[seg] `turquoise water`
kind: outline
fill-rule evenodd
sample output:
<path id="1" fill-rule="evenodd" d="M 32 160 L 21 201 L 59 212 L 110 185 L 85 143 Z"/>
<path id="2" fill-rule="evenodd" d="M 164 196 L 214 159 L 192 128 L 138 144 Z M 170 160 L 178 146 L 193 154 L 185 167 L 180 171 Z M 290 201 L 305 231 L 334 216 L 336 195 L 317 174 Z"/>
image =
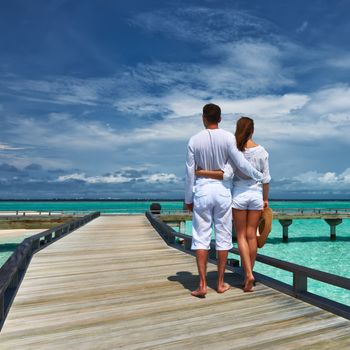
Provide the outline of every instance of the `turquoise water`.
<path id="1" fill-rule="evenodd" d="M 21 237 L 1 238 L 0 241 L 0 267 L 2 266 L 11 255 L 16 248 L 18 244 L 20 244 L 23 240 L 23 239 L 27 237 L 28 236 L 24 235 Z"/>
<path id="2" fill-rule="evenodd" d="M 76 212 L 89 211 L 100 211 L 104 213 L 143 213 L 149 209 L 150 205 L 154 201 L 132 201 L 134 202 L 126 201 L 50 201 L 52 202 L 44 201 L 5 201 L 0 203 L 0 211 L 60 211 Z M 181 201 L 156 201 L 162 205 L 162 209 L 168 210 L 181 209 L 184 207 Z"/>
<path id="3" fill-rule="evenodd" d="M 278 221 L 274 221 L 272 231 L 266 244 L 259 252 L 261 254 L 342 276 L 350 278 L 350 219 L 337 226 L 337 241 L 329 241 L 329 226 L 322 220 L 293 220 L 293 224 L 289 228 L 289 243 L 282 243 L 282 228 Z M 68 211 L 72 212 L 87 211 L 100 211 L 104 213 L 143 213 L 148 210 L 152 201 L 137 202 L 79 201 L 53 202 L 0 202 L 0 210 L 10 211 L 17 210 Z M 275 210 L 283 208 L 293 209 L 298 208 L 303 209 L 350 208 L 350 202 L 321 201 L 289 202 L 285 201 L 275 202 L 271 201 L 270 205 Z M 315 293 L 345 304 L 350 305 L 350 291 L 330 286 L 313 280 L 309 280 L 309 290 Z M 292 283 L 292 274 L 257 262 L 255 269 L 257 271 L 290 284 Z M 21 240 L 16 238 L 10 242 L 0 241 L 0 264 L 5 261 Z M 180 210 L 184 207 L 181 201 L 171 201 L 167 202 L 159 202 L 164 210 Z M 186 226 L 186 233 L 191 234 L 191 224 L 189 221 Z"/>

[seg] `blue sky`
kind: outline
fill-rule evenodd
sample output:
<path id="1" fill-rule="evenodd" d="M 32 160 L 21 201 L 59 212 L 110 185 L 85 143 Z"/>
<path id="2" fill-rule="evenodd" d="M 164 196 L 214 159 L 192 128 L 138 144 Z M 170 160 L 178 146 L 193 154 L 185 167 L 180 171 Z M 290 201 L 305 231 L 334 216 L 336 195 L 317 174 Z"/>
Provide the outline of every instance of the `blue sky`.
<path id="1" fill-rule="evenodd" d="M 187 141 L 191 135 L 202 129 L 201 108 L 205 103 L 214 102 L 222 107 L 223 117 L 222 127 L 233 132 L 237 118 L 243 114 L 255 119 L 255 140 L 269 151 L 272 178 L 271 198 L 350 198 L 350 85 L 349 1 L 301 1 L 297 0 L 233 1 L 96 1 L 48 0 L 26 1 L 11 0 L 0 3 L 0 198 L 183 198 L 184 165 Z"/>

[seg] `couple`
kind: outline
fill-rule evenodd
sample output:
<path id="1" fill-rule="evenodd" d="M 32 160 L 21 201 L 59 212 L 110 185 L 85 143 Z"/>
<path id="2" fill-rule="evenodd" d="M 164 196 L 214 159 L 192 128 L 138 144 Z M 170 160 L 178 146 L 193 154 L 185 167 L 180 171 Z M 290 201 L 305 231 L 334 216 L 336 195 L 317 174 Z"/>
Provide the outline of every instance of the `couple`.
<path id="1" fill-rule="evenodd" d="M 200 281 L 197 289 L 190 294 L 197 297 L 205 297 L 207 291 L 206 272 L 208 253 L 210 246 L 212 226 L 214 227 L 216 246 L 218 257 L 218 269 L 217 292 L 222 294 L 230 288 L 224 281 L 224 273 L 227 260 L 228 250 L 232 248 L 232 213 L 233 213 L 238 245 L 245 274 L 244 291 L 249 292 L 253 290 L 254 277 L 252 272 L 257 250 L 256 233 L 260 218 L 262 209 L 268 206 L 268 184 L 270 180 L 268 161 L 268 154 L 263 147 L 254 143 L 252 137 L 254 130 L 253 119 L 243 117 L 238 120 L 235 136 L 229 132 L 218 128 L 221 120 L 221 108 L 214 104 L 208 104 L 203 107 L 203 122 L 205 129 L 193 136 L 188 143 L 186 166 L 186 183 L 185 202 L 188 210 L 193 211 L 192 226 L 192 249 L 196 251 L 196 258 Z"/>

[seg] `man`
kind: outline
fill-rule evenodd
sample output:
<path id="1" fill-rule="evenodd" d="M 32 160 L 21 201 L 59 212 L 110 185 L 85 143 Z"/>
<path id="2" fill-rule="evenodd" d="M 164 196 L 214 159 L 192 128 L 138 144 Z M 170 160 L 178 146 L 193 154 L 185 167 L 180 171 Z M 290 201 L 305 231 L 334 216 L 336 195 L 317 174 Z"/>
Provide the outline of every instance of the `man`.
<path id="1" fill-rule="evenodd" d="M 218 255 L 218 266 L 217 293 L 223 293 L 229 289 L 228 285 L 224 283 L 224 273 L 227 260 L 228 250 L 232 248 L 232 214 L 231 205 L 232 201 L 230 187 L 225 181 L 205 178 L 195 178 L 195 169 L 201 169 L 212 170 L 223 169 L 226 163 L 230 161 L 245 174 L 258 181 L 262 181 L 263 175 L 253 168 L 236 146 L 234 135 L 218 127 L 221 120 L 221 108 L 214 104 L 208 104 L 203 107 L 203 123 L 206 128 L 189 139 L 186 166 L 186 185 L 185 202 L 188 210 L 193 211 L 192 226 L 192 249 L 196 251 L 197 265 L 200 279 L 198 288 L 190 294 L 194 296 L 204 298 L 207 292 L 206 269 L 211 237 L 212 225 L 214 225 L 216 248 Z"/>

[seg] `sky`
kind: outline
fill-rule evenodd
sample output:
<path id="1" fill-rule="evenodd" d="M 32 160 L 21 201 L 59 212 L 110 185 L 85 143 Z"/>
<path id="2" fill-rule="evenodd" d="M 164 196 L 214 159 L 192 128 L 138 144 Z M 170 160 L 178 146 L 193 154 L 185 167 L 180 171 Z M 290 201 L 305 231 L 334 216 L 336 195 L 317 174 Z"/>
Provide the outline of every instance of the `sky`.
<path id="1" fill-rule="evenodd" d="M 0 199 L 67 198 L 183 198 L 186 149 L 189 138 L 203 128 L 201 114 L 203 105 L 211 102 L 222 106 L 222 127 L 234 133 L 236 120 L 243 115 L 252 117 L 255 122 L 254 140 L 266 148 L 270 156 L 271 186 L 270 199 L 318 198 L 341 199 L 350 198 L 350 42 L 349 0 L 265 0 L 225 1 L 203 0 L 142 1 L 54 0 L 3 0 L 0 4 Z"/>

